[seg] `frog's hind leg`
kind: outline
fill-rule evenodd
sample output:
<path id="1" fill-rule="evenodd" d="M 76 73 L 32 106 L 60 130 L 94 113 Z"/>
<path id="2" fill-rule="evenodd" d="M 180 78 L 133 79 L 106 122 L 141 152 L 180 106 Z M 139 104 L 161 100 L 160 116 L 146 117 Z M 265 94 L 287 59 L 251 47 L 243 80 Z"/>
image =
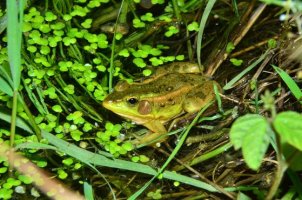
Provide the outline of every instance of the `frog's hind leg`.
<path id="1" fill-rule="evenodd" d="M 199 88 L 187 95 L 185 100 L 183 104 L 183 109 L 188 113 L 193 113 L 197 112 L 207 105 L 209 102 L 215 99 L 214 84 L 218 85 L 217 84 L 217 83 L 213 81 L 207 81 Z"/>

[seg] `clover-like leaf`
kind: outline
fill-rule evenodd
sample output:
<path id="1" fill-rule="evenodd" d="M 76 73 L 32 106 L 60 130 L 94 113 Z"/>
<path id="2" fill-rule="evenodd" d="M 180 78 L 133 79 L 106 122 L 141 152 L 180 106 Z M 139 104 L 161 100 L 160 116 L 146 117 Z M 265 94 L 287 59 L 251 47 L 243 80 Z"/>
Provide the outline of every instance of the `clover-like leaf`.
<path id="1" fill-rule="evenodd" d="M 76 141 L 80 141 L 81 139 L 82 134 L 83 136 L 83 132 L 79 130 L 75 130 L 70 132 L 72 138 Z"/>
<path id="2" fill-rule="evenodd" d="M 134 19 L 133 20 L 133 26 L 136 28 L 141 28 L 145 27 L 145 23 L 140 20 L 141 19 L 136 18 Z"/>
<path id="3" fill-rule="evenodd" d="M 61 113 L 63 111 L 61 106 L 59 105 L 55 105 L 52 107 L 52 111 L 53 110 L 58 113 Z"/>
<path id="4" fill-rule="evenodd" d="M 187 29 L 190 31 L 198 31 L 199 29 L 199 24 L 195 21 L 191 23 L 187 26 Z"/>
<path id="5" fill-rule="evenodd" d="M 230 61 L 234 66 L 241 66 L 243 64 L 243 60 L 238 59 L 234 58 L 231 58 Z"/>
<path id="6" fill-rule="evenodd" d="M 65 179 L 69 176 L 68 175 L 63 169 L 59 169 L 57 173 L 58 173 L 58 177 L 61 179 Z"/>
<path id="7" fill-rule="evenodd" d="M 146 64 L 142 58 L 134 58 L 133 61 L 134 64 L 139 67 L 142 68 L 146 67 Z"/>

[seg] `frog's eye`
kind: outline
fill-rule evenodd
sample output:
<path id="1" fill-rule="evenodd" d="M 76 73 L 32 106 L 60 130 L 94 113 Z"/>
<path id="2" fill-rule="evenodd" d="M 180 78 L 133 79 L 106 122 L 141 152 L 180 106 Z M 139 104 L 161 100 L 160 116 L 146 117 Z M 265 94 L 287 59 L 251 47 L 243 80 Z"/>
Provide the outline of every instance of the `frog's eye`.
<path id="1" fill-rule="evenodd" d="M 129 104 L 134 105 L 138 102 L 138 99 L 133 97 L 131 99 L 130 97 L 127 101 Z"/>

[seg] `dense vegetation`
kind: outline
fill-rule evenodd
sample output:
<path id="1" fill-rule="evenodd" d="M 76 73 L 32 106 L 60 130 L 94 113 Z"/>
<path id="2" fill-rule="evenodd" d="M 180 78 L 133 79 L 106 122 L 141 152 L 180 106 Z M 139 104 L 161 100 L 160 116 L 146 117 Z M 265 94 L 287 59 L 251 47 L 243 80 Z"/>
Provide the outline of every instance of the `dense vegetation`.
<path id="1" fill-rule="evenodd" d="M 58 179 L 68 187 L 83 194 L 86 199 L 234 199 L 302 199 L 301 183 L 302 157 L 301 88 L 302 24 L 301 19 L 302 3 L 298 1 L 195 0 L 132 0 L 120 1 L 98 0 L 68 0 L 22 1 L 8 0 L 0 3 L 0 143 L 0 199 L 21 199 L 46 198 L 55 194 L 50 188 L 42 189 L 49 182 L 42 183 L 29 172 L 33 170 L 17 156 L 21 155 L 50 174 L 51 179 Z M 178 61 L 189 61 L 199 63 L 203 68 L 205 75 L 218 81 L 224 90 L 220 95 L 216 90 L 216 104 L 208 109 L 203 109 L 189 120 L 178 123 L 167 140 L 160 146 L 137 146 L 132 143 L 132 139 L 147 132 L 145 127 L 133 124 L 104 109 L 101 105 L 103 100 L 113 89 L 116 83 L 121 80 L 131 83 L 142 77 L 149 77 L 158 66 Z M 12 156 L 22 164 L 12 163 L 7 145 L 19 153 Z"/>

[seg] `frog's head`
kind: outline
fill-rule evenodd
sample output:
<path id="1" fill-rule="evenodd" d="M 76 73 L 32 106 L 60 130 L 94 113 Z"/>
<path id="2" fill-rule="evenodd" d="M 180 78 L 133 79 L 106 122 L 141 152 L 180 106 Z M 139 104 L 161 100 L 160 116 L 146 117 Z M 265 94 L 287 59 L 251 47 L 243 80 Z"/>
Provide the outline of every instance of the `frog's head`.
<path id="1" fill-rule="evenodd" d="M 152 104 L 148 100 L 144 100 L 141 96 L 135 93 L 133 93 L 129 91 L 114 91 L 114 92 L 110 94 L 105 98 L 103 102 L 103 106 L 107 109 L 123 117 L 130 119 L 135 122 L 139 124 L 144 123 L 151 116 L 152 112 Z"/>

